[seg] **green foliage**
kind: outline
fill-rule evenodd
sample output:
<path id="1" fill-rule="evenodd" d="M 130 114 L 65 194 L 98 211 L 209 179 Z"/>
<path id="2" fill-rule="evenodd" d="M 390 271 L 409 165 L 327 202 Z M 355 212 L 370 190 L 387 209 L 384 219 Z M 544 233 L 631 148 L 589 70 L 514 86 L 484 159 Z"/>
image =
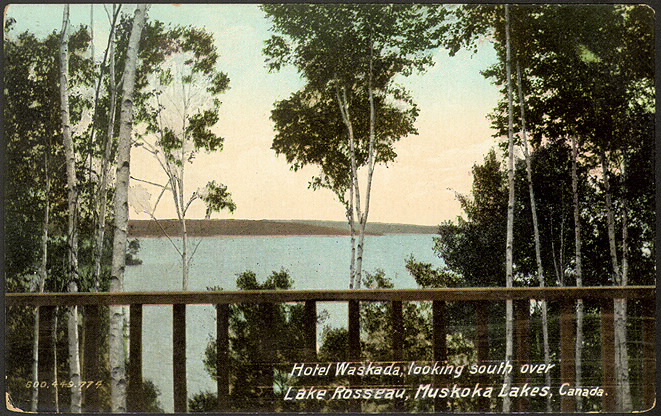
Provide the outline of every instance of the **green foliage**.
<path id="1" fill-rule="evenodd" d="M 276 384 L 281 388 L 288 379 L 282 378 L 277 370 L 273 371 L 274 364 L 278 369 L 282 364 L 304 361 L 303 305 L 294 305 L 238 304 L 230 306 L 230 354 L 228 364 L 231 376 L 231 401 L 234 409 L 244 411 L 266 409 L 273 404 L 274 399 L 272 386 Z M 236 285 L 239 290 L 287 290 L 293 288 L 293 281 L 287 270 L 274 271 L 264 282 L 258 282 L 255 272 L 247 271 L 237 276 Z M 217 373 L 216 346 L 215 342 L 210 342 L 206 350 L 204 364 L 209 374 L 214 377 Z M 198 397 L 196 406 L 204 408 L 204 403 L 209 403 L 210 397 Z M 221 290 L 217 286 L 208 290 Z"/>
<path id="2" fill-rule="evenodd" d="M 219 212 L 224 209 L 234 212 L 236 206 L 232 200 L 231 195 L 227 190 L 227 186 L 223 184 L 219 184 L 214 181 L 209 181 L 200 196 L 206 205 L 207 207 L 206 218 L 210 217 L 211 213 L 215 212 Z"/>
<path id="3" fill-rule="evenodd" d="M 128 242 L 126 257 L 126 265 L 129 266 L 134 265 L 138 265 L 142 264 L 142 260 L 136 257 L 140 250 L 140 243 L 138 239 L 133 239 Z"/>
<path id="4" fill-rule="evenodd" d="M 271 148 L 279 155 L 284 155 L 294 171 L 308 165 L 317 165 L 320 169 L 320 174 L 312 178 L 310 185 L 313 189 L 323 187 L 333 191 L 342 199 L 351 182 L 351 155 L 347 137 L 346 126 L 343 122 L 333 88 L 320 93 L 308 87 L 292 94 L 290 98 L 276 102 L 271 117 L 275 125 L 276 134 Z M 376 132 L 376 145 L 375 162 L 386 164 L 395 160 L 396 156 L 394 149 L 395 143 L 407 135 L 417 133 L 414 123 L 419 111 L 413 102 L 401 100 L 397 103 L 391 104 L 381 97 L 376 97 L 376 103 L 380 116 Z M 353 109 L 351 119 L 356 140 L 354 155 L 358 167 L 364 166 L 368 163 L 369 134 L 370 128 L 369 119 L 364 115 L 369 113 L 369 99 L 362 91 L 353 94 L 349 106 Z"/>
<path id="5" fill-rule="evenodd" d="M 144 126 L 148 133 L 155 133 L 161 136 L 162 150 L 183 164 L 190 156 L 180 157 L 174 152 L 181 150 L 185 143 L 191 142 L 194 146 L 193 151 L 201 148 L 207 151 L 221 151 L 223 139 L 212 133 L 210 129 L 218 122 L 218 113 L 220 102 L 214 98 L 229 89 L 229 77 L 224 73 L 216 69 L 218 55 L 212 34 L 200 28 L 175 26 L 170 27 L 158 22 L 148 24 L 143 36 L 143 48 L 140 54 L 147 54 L 149 64 L 143 74 L 145 92 L 138 104 L 138 119 Z M 184 120 L 175 120 L 172 114 L 161 114 L 165 112 L 181 111 Z M 165 134 L 177 136 L 163 139 Z"/>
<path id="6" fill-rule="evenodd" d="M 219 119 L 217 112 L 210 110 L 206 110 L 192 115 L 188 121 L 188 125 L 186 129 L 186 135 L 192 137 L 196 148 L 201 148 L 209 152 L 222 150 L 223 139 L 211 132 L 210 127 L 216 124 Z"/>
<path id="7" fill-rule="evenodd" d="M 493 150 L 486 156 L 482 165 L 473 165 L 473 180 L 472 199 L 463 195 L 457 195 L 466 215 L 467 219 L 459 217 L 455 223 L 447 221 L 439 226 L 439 237 L 435 238 L 435 252 L 444 260 L 447 270 L 460 276 L 467 286 L 504 286 L 505 272 L 504 268 L 506 215 L 507 199 L 505 175 Z"/>
<path id="8" fill-rule="evenodd" d="M 463 282 L 460 276 L 446 269 L 440 268 L 433 268 L 432 263 L 423 263 L 416 261 L 415 257 L 412 254 L 406 261 L 406 267 L 408 272 L 412 275 L 419 287 L 424 288 L 463 287 Z"/>
<path id="9" fill-rule="evenodd" d="M 212 152 L 222 151 L 224 139 L 214 132 L 219 119 L 220 101 L 218 97 L 229 89 L 229 76 L 217 69 L 218 55 L 212 34 L 203 29 L 189 26 L 167 26 L 159 22 L 151 23 L 143 35 L 143 54 L 149 54 L 149 71 L 144 73 L 144 87 L 137 101 L 137 121 L 141 131 L 139 145 L 154 156 L 162 167 L 167 183 L 163 188 L 171 191 L 179 220 L 185 220 L 188 207 L 199 197 L 207 204 L 207 216 L 226 208 L 232 212 L 236 208 L 225 185 L 211 181 L 202 192 L 196 192 L 191 195 L 184 195 L 184 174 L 186 166 L 192 163 L 199 151 Z"/>
<path id="10" fill-rule="evenodd" d="M 160 393 L 159 389 L 155 385 L 152 380 L 147 379 L 143 381 L 142 392 L 143 394 L 142 399 L 143 411 L 147 413 L 163 413 L 164 411 L 158 397 Z"/>
<path id="11" fill-rule="evenodd" d="M 217 394 L 207 391 L 194 394 L 188 401 L 188 410 L 191 412 L 212 412 L 217 410 Z"/>
<path id="12" fill-rule="evenodd" d="M 392 341 L 393 332 L 392 321 L 392 304 L 388 302 L 361 302 L 360 307 L 361 337 L 361 360 L 367 362 L 371 361 L 388 362 L 393 360 Z M 431 304 L 426 302 L 404 302 L 403 307 L 403 361 L 433 362 L 432 345 L 432 317 Z M 472 322 L 466 320 L 466 316 L 472 314 L 472 308 L 465 309 L 465 304 L 449 304 L 448 313 L 451 325 L 448 329 L 447 344 L 448 364 L 457 365 L 469 365 L 477 362 L 475 346 L 471 339 L 473 335 L 471 331 Z M 323 362 L 347 361 L 348 343 L 348 332 L 346 328 L 334 328 L 327 326 L 323 329 L 318 359 Z M 365 288 L 380 289 L 395 288 L 392 282 L 380 269 L 373 273 L 366 273 L 363 284 Z M 434 410 L 434 403 L 429 400 L 404 402 L 404 411 L 428 412 Z M 453 411 L 472 411 L 476 408 L 474 401 L 465 399 L 448 399 L 448 404 Z M 370 376 L 363 378 L 366 385 L 390 385 L 394 382 L 386 376 Z M 421 375 L 406 375 L 406 385 L 417 385 L 421 383 L 434 383 L 430 377 Z M 396 410 L 392 404 L 378 404 L 366 402 L 368 412 L 387 412 Z M 471 375 L 463 374 L 462 381 L 466 386 L 476 381 Z M 325 411 L 344 411 L 336 404 L 329 402 Z M 334 380 L 335 383 L 342 383 L 342 380 Z"/>
<path id="13" fill-rule="evenodd" d="M 273 23 L 272 30 L 275 34 L 268 40 L 263 50 L 269 70 L 278 70 L 287 65 L 295 66 L 307 82 L 305 87 L 288 98 L 277 102 L 271 116 L 277 133 L 272 146 L 276 153 L 284 155 L 294 171 L 306 165 L 317 165 L 321 173 L 313 177 L 310 185 L 313 189 L 326 188 L 332 190 L 343 204 L 349 204 L 346 194 L 352 180 L 351 161 L 353 157 L 358 168 L 367 164 L 370 132 L 374 128 L 375 140 L 374 163 L 388 163 L 395 159 L 394 144 L 402 138 L 416 133 L 414 123 L 419 111 L 408 93 L 393 82 L 396 76 L 423 70 L 432 64 L 430 51 L 436 44 L 446 10 L 442 7 L 411 5 L 356 5 L 344 4 L 286 5 L 266 4 L 261 7 Z M 348 142 L 347 121 L 351 121 L 356 149 L 352 155 Z M 339 94 L 346 94 L 346 108 L 350 108 L 348 120 L 343 120 Z M 371 124 L 369 94 L 373 94 L 377 123 Z"/>
<path id="14" fill-rule="evenodd" d="M 651 164 L 654 159 L 653 104 L 653 10 L 645 5 L 573 5 L 515 5 L 510 7 L 512 50 L 512 64 L 521 68 L 527 129 L 533 145 L 533 176 L 540 226 L 544 269 L 555 275 L 550 284 L 572 284 L 574 247 L 570 165 L 566 142 L 571 135 L 578 141 L 579 191 L 583 245 L 584 283 L 594 285 L 614 283 L 610 262 L 603 175 L 594 174 L 602 154 L 613 167 L 607 176 L 614 202 L 613 217 L 618 236 L 616 241 L 618 258 L 628 255 L 631 279 L 653 282 L 649 249 L 654 245 L 653 182 Z M 489 37 L 493 42 L 499 57 L 498 63 L 483 72 L 501 87 L 503 98 L 490 116 L 498 138 L 507 135 L 508 116 L 506 96 L 504 10 L 501 5 L 466 5 L 453 8 L 454 19 L 443 42 L 453 55 L 461 48 L 476 49 L 480 38 Z M 520 276 L 532 276 L 534 251 L 531 233 L 530 202 L 518 196 L 515 224 L 515 258 Z M 516 194 L 527 194 L 527 181 L 520 172 Z M 517 101 L 513 113 L 516 131 L 521 129 L 520 105 Z M 624 227 L 629 235 L 626 243 L 619 237 Z M 643 200 L 650 202 L 643 206 L 639 204 Z"/>

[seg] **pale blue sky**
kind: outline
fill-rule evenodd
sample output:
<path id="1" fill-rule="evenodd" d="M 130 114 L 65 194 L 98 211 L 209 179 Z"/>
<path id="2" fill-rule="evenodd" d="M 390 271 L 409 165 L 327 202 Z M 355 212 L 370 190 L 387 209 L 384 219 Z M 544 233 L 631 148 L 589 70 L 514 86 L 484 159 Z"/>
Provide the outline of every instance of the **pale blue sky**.
<path id="1" fill-rule="evenodd" d="M 225 151 L 211 155 L 199 155 L 187 173 L 190 192 L 213 178 L 227 185 L 238 208 L 234 214 L 221 213 L 216 218 L 267 219 L 295 219 L 344 220 L 344 211 L 330 191 L 310 191 L 306 185 L 317 168 L 311 167 L 298 172 L 291 172 L 284 159 L 276 156 L 270 148 L 274 133 L 269 117 L 274 102 L 287 97 L 303 84 L 293 68 L 270 74 L 265 68 L 262 53 L 263 43 L 269 36 L 269 23 L 257 5 L 190 4 L 178 5 L 151 5 L 147 18 L 177 24 L 201 26 L 214 33 L 220 55 L 219 68 L 229 74 L 231 89 L 222 97 L 223 105 L 216 131 L 225 138 Z M 472 164 L 481 162 L 486 151 L 495 144 L 486 116 L 495 106 L 498 96 L 497 88 L 483 78 L 479 72 L 495 61 L 495 53 L 487 41 L 475 56 L 462 51 L 451 59 L 442 49 L 435 53 L 436 65 L 424 74 L 400 80 L 411 92 L 421 111 L 417 124 L 419 135 L 405 138 L 395 147 L 399 157 L 391 166 L 376 168 L 370 215 L 370 221 L 434 225 L 461 213 L 453 191 L 466 193 L 470 190 Z M 5 15 L 17 19 L 16 32 L 27 30 L 43 35 L 61 28 L 63 5 L 9 5 Z M 136 149 L 133 153 L 132 175 L 160 183 L 164 177 L 144 150 Z M 100 59 L 107 40 L 108 20 L 102 6 L 97 4 L 94 9 L 95 55 Z M 90 5 L 71 5 L 71 20 L 74 25 L 90 23 Z M 163 200 L 156 212 L 157 217 L 167 218 L 176 216 L 168 200 Z M 203 218 L 204 208 L 201 202 L 191 207 L 189 218 Z M 134 5 L 124 5 L 125 10 L 132 14 Z M 147 188 L 154 201 L 157 190 Z M 143 214 L 137 215 L 132 211 L 132 218 L 148 218 Z"/>

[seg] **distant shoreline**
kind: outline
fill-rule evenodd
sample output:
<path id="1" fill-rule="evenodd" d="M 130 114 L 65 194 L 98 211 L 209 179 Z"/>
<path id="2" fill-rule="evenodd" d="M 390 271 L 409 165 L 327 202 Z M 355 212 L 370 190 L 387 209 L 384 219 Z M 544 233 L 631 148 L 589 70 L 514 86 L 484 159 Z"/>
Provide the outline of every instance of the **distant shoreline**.
<path id="1" fill-rule="evenodd" d="M 188 237 L 240 236 L 349 236 L 350 232 L 348 224 L 344 222 L 332 221 L 297 220 L 266 220 L 212 219 L 208 220 L 200 219 L 191 219 L 186 221 Z M 166 219 L 162 220 L 130 220 L 128 233 L 130 238 L 153 238 L 169 236 L 173 237 L 180 235 L 180 228 L 179 221 L 175 219 Z M 366 233 L 373 236 L 388 234 L 436 234 L 439 227 L 402 224 L 368 223 Z"/>

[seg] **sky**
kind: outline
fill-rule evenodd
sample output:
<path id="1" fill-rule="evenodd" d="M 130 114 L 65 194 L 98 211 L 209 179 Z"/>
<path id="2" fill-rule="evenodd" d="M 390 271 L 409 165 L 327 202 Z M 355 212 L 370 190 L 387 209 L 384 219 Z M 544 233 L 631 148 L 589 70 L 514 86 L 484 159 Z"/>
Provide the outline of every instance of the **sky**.
<path id="1" fill-rule="evenodd" d="M 225 139 L 223 152 L 209 154 L 200 153 L 186 170 L 186 192 L 191 193 L 211 180 L 226 184 L 237 207 L 234 213 L 222 212 L 211 218 L 268 219 L 345 220 L 344 209 L 330 190 L 309 190 L 308 183 L 317 170 L 313 165 L 296 172 L 291 171 L 284 157 L 276 155 L 270 147 L 275 134 L 269 116 L 274 103 L 288 97 L 304 84 L 293 67 L 269 74 L 262 53 L 264 41 L 270 37 L 270 23 L 256 4 L 200 4 L 172 5 L 160 4 L 149 7 L 148 18 L 174 24 L 201 26 L 214 35 L 220 58 L 217 66 L 230 77 L 230 89 L 223 95 L 219 122 L 213 130 Z M 377 222 L 436 225 L 462 214 L 454 192 L 469 194 L 472 182 L 471 166 L 482 161 L 487 151 L 497 144 L 486 115 L 495 108 L 499 95 L 497 88 L 479 73 L 497 60 L 493 48 L 485 40 L 476 54 L 462 51 L 452 58 L 442 49 L 434 53 L 435 65 L 424 73 L 396 80 L 410 91 L 420 110 L 416 125 L 419 134 L 403 138 L 395 147 L 397 159 L 387 166 L 376 166 L 368 221 Z M 8 5 L 4 16 L 16 18 L 16 34 L 28 30 L 42 36 L 61 29 L 63 5 L 55 4 L 25 5 Z M 74 26 L 88 25 L 93 15 L 96 59 L 101 59 L 109 31 L 108 19 L 102 5 L 71 5 L 71 21 Z M 165 176 L 151 154 L 139 148 L 133 148 L 131 176 L 153 182 L 164 183 Z M 131 182 L 132 219 L 149 219 L 147 213 L 136 211 L 147 194 L 152 208 L 159 189 L 138 181 Z M 176 218 L 172 199 L 163 197 L 154 211 L 156 218 Z M 204 218 L 204 203 L 198 200 L 191 205 L 187 218 Z M 132 14 L 135 6 L 126 4 L 123 9 Z"/>

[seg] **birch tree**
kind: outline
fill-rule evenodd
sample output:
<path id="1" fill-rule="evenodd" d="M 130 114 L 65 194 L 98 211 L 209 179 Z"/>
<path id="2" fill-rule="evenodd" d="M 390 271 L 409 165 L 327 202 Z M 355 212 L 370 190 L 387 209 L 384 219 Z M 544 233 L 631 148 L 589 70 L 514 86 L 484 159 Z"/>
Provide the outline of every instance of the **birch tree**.
<path id="1" fill-rule="evenodd" d="M 572 135 L 570 139 L 572 151 L 572 189 L 573 205 L 574 227 L 575 265 L 576 286 L 580 287 L 583 283 L 582 250 L 582 244 L 581 225 L 578 184 L 578 175 L 577 170 L 578 160 L 578 146 L 576 138 Z M 583 300 L 579 299 L 577 303 L 576 328 L 576 386 L 582 386 L 582 357 L 584 337 L 583 332 L 584 309 Z M 582 402 L 579 398 L 577 405 L 578 410 L 582 410 Z"/>
<path id="2" fill-rule="evenodd" d="M 526 171 L 533 228 L 535 251 L 535 256 L 539 286 L 543 288 L 545 285 L 545 278 L 541 252 L 541 246 L 538 215 L 533 180 L 531 158 L 529 148 L 529 141 L 527 136 L 525 106 L 525 100 L 523 91 L 521 69 L 518 59 L 516 64 L 517 74 L 517 83 L 519 102 L 522 146 L 524 153 L 526 167 Z M 548 326 L 548 310 L 546 301 L 542 299 L 541 304 L 544 363 L 550 365 L 550 352 Z M 547 385 L 551 385 L 551 374 L 547 371 L 545 378 Z M 547 411 L 551 411 L 551 397 L 547 397 Z M 579 331 L 577 329 L 577 345 L 579 345 L 578 338 Z"/>
<path id="3" fill-rule="evenodd" d="M 78 185 L 76 175 L 76 159 L 71 129 L 69 108 L 69 5 L 65 5 L 63 15 L 63 24 L 61 33 L 60 54 L 60 89 L 61 111 L 63 141 L 65 150 L 68 196 L 68 266 L 69 270 L 68 277 L 68 292 L 77 292 L 79 276 L 78 263 Z M 80 414 L 82 399 L 79 345 L 78 320 L 78 306 L 70 306 L 68 310 L 69 377 L 73 385 L 71 389 L 71 412 Z"/>
<path id="4" fill-rule="evenodd" d="M 223 209 L 233 212 L 236 207 L 225 185 L 214 180 L 207 183 L 205 187 L 192 192 L 187 188 L 186 175 L 187 166 L 191 165 L 199 152 L 221 152 L 224 139 L 213 132 L 219 120 L 220 95 L 229 89 L 228 75 L 216 68 L 218 56 L 213 37 L 210 33 L 194 27 L 178 28 L 166 32 L 171 44 L 170 55 L 156 71 L 148 77 L 151 85 L 151 97 L 144 104 L 142 121 L 146 130 L 138 144 L 154 156 L 166 177 L 166 183 L 161 185 L 142 181 L 158 188 L 158 196 L 153 206 L 145 210 L 155 220 L 154 212 L 165 192 L 171 195 L 180 225 L 181 245 L 170 239 L 182 262 L 182 290 L 188 290 L 190 262 L 196 249 L 190 250 L 187 226 L 188 210 L 196 200 L 200 200 L 207 205 L 206 217 Z"/>
<path id="5" fill-rule="evenodd" d="M 510 26 L 509 5 L 504 6 L 505 19 L 506 53 L 506 79 L 508 108 L 507 112 L 508 118 L 508 201 L 507 220 L 506 243 L 506 287 L 510 289 L 513 285 L 513 238 L 515 190 L 514 185 L 514 145 L 513 122 L 513 101 L 511 65 Z M 506 344 L 505 361 L 513 362 L 513 343 L 514 339 L 513 318 L 513 303 L 511 299 L 506 300 Z M 509 396 L 503 399 L 503 412 L 510 412 L 510 401 Z M 511 384 L 511 374 L 507 373 L 505 376 L 505 384 Z"/>
<path id="6" fill-rule="evenodd" d="M 55 30 L 43 39 L 30 32 L 13 33 L 13 19 L 8 19 L 5 26 L 4 63 L 5 103 L 3 107 L 4 135 L 6 141 L 7 179 L 3 202 L 5 206 L 5 277 L 7 291 L 30 292 L 67 291 L 70 275 L 68 257 L 70 252 L 68 235 L 69 213 L 66 161 L 63 149 L 64 142 L 62 133 L 60 48 L 62 43 L 62 29 Z M 37 332 L 32 332 L 39 318 L 30 313 L 30 329 L 17 327 L 16 322 L 24 319 L 7 315 L 8 339 L 18 337 L 30 341 L 22 351 L 32 350 L 32 356 L 7 352 L 7 372 L 9 380 L 20 378 L 19 374 L 32 374 L 32 380 L 41 382 L 38 373 L 33 375 L 39 361 Z M 90 67 L 81 54 L 88 46 L 84 28 L 69 32 L 70 69 L 69 92 L 76 96 L 82 76 Z M 27 391 L 26 404 L 20 408 L 41 410 L 34 390 L 27 389 L 24 383 L 20 388 L 11 387 L 12 393 Z M 56 378 L 56 368 L 53 366 L 53 375 L 47 378 L 52 381 Z M 74 114 L 71 123 L 75 126 L 78 121 Z"/>
<path id="7" fill-rule="evenodd" d="M 100 287 L 102 258 L 103 258 L 108 206 L 108 189 L 111 176 L 112 157 L 116 128 L 117 98 L 118 87 L 115 70 L 116 62 L 115 58 L 116 40 L 116 31 L 121 5 L 112 5 L 112 13 L 108 13 L 110 33 L 102 62 L 97 86 L 94 112 L 96 116 L 98 105 L 98 97 L 104 80 L 104 68 L 108 68 L 107 80 L 109 92 L 108 96 L 109 104 L 105 135 L 101 142 L 101 151 L 102 151 L 99 182 L 96 193 L 98 197 L 96 206 L 97 222 L 93 277 L 93 290 L 98 291 Z M 96 126 L 93 122 L 92 127 L 91 141 L 93 141 Z"/>
<path id="8" fill-rule="evenodd" d="M 361 285 L 365 235 L 370 209 L 372 186 L 376 165 L 394 160 L 393 144 L 404 136 L 414 133 L 413 123 L 418 111 L 408 93 L 394 83 L 394 77 L 422 70 L 432 64 L 430 50 L 437 45 L 445 12 L 443 7 L 408 5 L 264 5 L 263 9 L 272 21 L 274 34 L 267 42 L 264 51 L 269 69 L 277 70 L 288 64 L 297 68 L 306 83 L 304 88 L 289 99 L 278 102 L 272 116 L 278 131 L 273 147 L 277 154 L 285 154 L 294 171 L 307 164 L 320 165 L 322 173 L 311 182 L 312 189 L 324 187 L 332 190 L 344 206 L 351 233 L 351 259 L 349 287 L 358 289 Z M 305 119 L 300 126 L 283 112 L 283 108 L 296 109 Z M 333 143 L 320 152 L 321 143 L 313 145 L 317 140 Z M 324 134 L 322 124 L 332 125 L 332 130 Z"/>
<path id="9" fill-rule="evenodd" d="M 111 283 L 110 292 L 123 292 L 123 285 L 126 254 L 128 222 L 129 218 L 128 205 L 128 191 L 130 172 L 131 137 L 133 126 L 133 104 L 139 42 L 145 22 L 148 5 L 138 5 L 135 10 L 132 28 L 127 51 L 123 76 L 119 135 L 118 139 L 117 164 L 114 207 L 115 211 L 115 229 L 114 233 Z M 126 412 L 126 387 L 125 358 L 123 340 L 123 329 L 124 321 L 121 307 L 113 305 L 110 309 L 110 355 L 111 377 L 111 408 L 113 412 Z"/>

